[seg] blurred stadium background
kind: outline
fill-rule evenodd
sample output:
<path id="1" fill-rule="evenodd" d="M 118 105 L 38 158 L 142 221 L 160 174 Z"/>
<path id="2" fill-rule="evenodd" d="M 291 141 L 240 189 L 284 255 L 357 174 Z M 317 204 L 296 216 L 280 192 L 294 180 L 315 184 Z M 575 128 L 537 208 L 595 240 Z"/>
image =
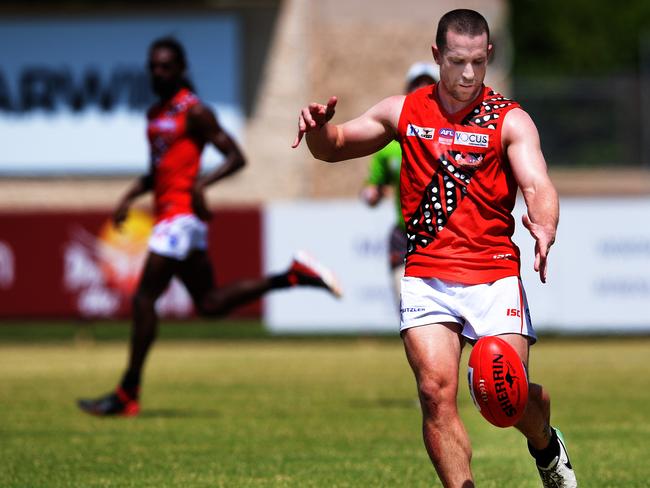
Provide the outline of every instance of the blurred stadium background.
<path id="1" fill-rule="evenodd" d="M 572 336 L 565 341 L 551 341 L 549 358 L 537 371 L 571 407 L 559 419 L 574 421 L 575 454 L 582 463 L 611 456 L 607 435 L 629 445 L 629 477 L 621 482 L 620 473 L 590 466 L 587 486 L 647 486 L 646 447 L 631 439 L 649 428 L 638 416 L 648 400 L 638 377 L 626 390 L 621 381 L 644 368 L 650 325 L 650 2 L 633 0 L 620 7 L 604 1 L 520 0 L 445 1 L 417 0 L 216 0 L 179 2 L 8 1 L 0 5 L 0 362 L 6 378 L 0 388 L 1 432 L 5 437 L 3 486 L 401 486 L 424 486 L 432 474 L 419 440 L 413 385 L 397 337 L 397 315 L 386 262 L 386 237 L 394 217 L 390 201 L 376 209 L 365 208 L 357 196 L 366 177 L 367 159 L 332 166 L 313 160 L 304 146 L 292 151 L 297 112 L 305 102 L 339 96 L 336 121 L 356 116 L 380 98 L 402 91 L 405 72 L 413 61 L 428 60 L 438 16 L 454 7 L 476 8 L 487 17 L 496 49 L 487 83 L 520 101 L 536 120 L 553 180 L 560 193 L 562 210 L 558 239 L 550 258 L 549 284 L 542 286 L 532 270 L 533 241 L 520 226 L 514 238 L 522 250 L 522 267 L 534 322 L 542 335 Z M 201 97 L 215 107 L 223 126 L 241 142 L 250 164 L 242 173 L 210 188 L 209 200 L 216 213 L 211 226 L 211 251 L 220 284 L 285 268 L 294 249 L 306 249 L 336 271 L 347 294 L 339 301 L 312 291 L 280 292 L 241 310 L 217 327 L 196 320 L 183 287 L 174 284 L 158 305 L 174 337 L 262 340 L 242 346 L 242 357 L 229 357 L 231 343 L 192 345 L 170 341 L 152 356 L 152 393 L 167 410 L 156 410 L 144 425 L 122 429 L 76 418 L 72 397 L 109 383 L 121 368 L 126 347 L 94 344 L 96 340 L 127 337 L 128 306 L 152 223 L 148 198 L 141 199 L 123 234 L 116 233 L 107 222 L 115 202 L 147 164 L 144 111 L 151 100 L 145 68 L 147 46 L 155 36 L 175 34 L 187 47 L 191 75 Z M 218 454 L 247 441 L 253 428 L 236 423 L 238 411 L 255 416 L 245 397 L 260 403 L 262 442 L 248 457 L 237 450 L 223 462 L 246 466 L 218 476 L 201 475 L 203 457 L 188 456 L 186 474 L 168 451 L 138 480 L 104 467 L 119 446 L 136 437 L 135 446 L 118 459 L 135 473 L 137 456 L 170 436 L 190 450 L 196 441 Z M 351 476 L 355 448 L 374 450 L 386 439 L 413 457 L 426 476 L 383 450 Z M 326 392 L 351 370 L 360 368 L 336 390 L 325 429 L 309 412 L 327 404 L 322 392 L 300 389 L 320 373 L 318 384 Z M 87 449 L 101 460 L 81 476 L 66 453 L 98 431 L 103 437 Z M 287 462 L 298 450 L 325 441 L 316 457 L 317 473 Z M 484 479 L 497 479 L 500 452 L 478 451 L 475 457 Z M 560 363 L 576 368 L 578 354 L 594 372 L 567 384 L 559 383 Z M 288 453 L 260 461 L 279 440 L 269 433 L 280 422 Z M 351 335 L 335 345 L 312 338 L 285 343 L 287 335 Z M 189 412 L 200 402 L 220 403 L 219 394 L 234 405 L 231 410 Z M 385 417 L 409 430 L 405 439 L 394 439 L 380 428 Z M 233 384 L 214 379 L 212 357 L 224 358 Z M 229 436 L 227 442 L 201 428 L 214 416 Z M 495 434 L 475 416 L 468 426 L 474 438 Z M 522 464 L 516 487 L 533 486 L 534 472 Z M 293 443 L 303 424 L 324 433 L 319 440 L 309 435 Z M 360 441 L 363 423 L 371 418 L 370 429 L 385 436 Z M 612 397 L 620 411 L 591 412 L 592 405 L 604 405 Z M 606 424 L 616 416 L 631 419 L 625 426 Z M 353 454 L 353 460 L 328 457 L 338 450 Z M 187 366 L 200 357 L 198 371 L 173 370 Z M 328 467 L 336 466 L 350 477 L 337 479 Z M 161 475 L 170 464 L 178 471 L 175 479 Z M 617 356 L 608 355 L 604 340 L 616 345 Z M 214 389 L 209 399 L 196 399 L 199 391 Z M 302 424 L 284 424 L 283 418 L 293 414 Z M 390 378 L 396 389 L 387 392 L 381 378 Z M 54 409 L 49 417 L 31 400 Z M 220 164 L 217 155 L 209 154 L 206 165 Z M 169 394 L 180 387 L 187 400 Z M 332 425 L 347 415 L 341 431 Z M 171 363 L 176 354 L 188 362 Z M 39 459 L 38 446 L 50 457 Z M 291 353 L 302 346 L 310 354 Z M 463 409 L 474 408 L 464 396 Z"/>
<path id="2" fill-rule="evenodd" d="M 357 196 L 365 178 L 367 159 L 332 166 L 313 160 L 304 146 L 292 151 L 297 109 L 305 102 L 339 95 L 338 118 L 356 116 L 378 99 L 402 90 L 404 74 L 411 62 L 428 59 L 436 19 L 458 2 L 411 0 L 398 9 L 392 2 L 296 1 L 241 1 L 188 2 L 182 9 L 170 2 L 153 9 L 147 3 L 91 2 L 4 2 L 0 10 L 2 64 L 0 74 L 0 318 L 124 318 L 149 226 L 146 197 L 125 236 L 113 233 L 105 221 L 115 202 L 136 175 L 146 171 L 147 157 L 143 111 L 151 101 L 144 65 L 147 45 L 156 35 L 173 34 L 187 46 L 191 74 L 203 99 L 214 105 L 224 126 L 240 140 L 250 161 L 245 172 L 210 189 L 209 201 L 218 211 L 213 226 L 213 253 L 221 282 L 285 267 L 294 248 L 306 248 L 338 271 L 348 294 L 340 303 L 314 293 L 278 294 L 243 311 L 244 316 L 261 318 L 274 330 L 393 331 L 396 317 L 385 262 L 385 236 L 392 219 L 390 203 L 375 211 L 364 208 Z M 532 240 L 519 228 L 516 238 L 524 254 L 524 272 L 538 328 L 563 332 L 650 331 L 650 226 L 646 225 L 650 214 L 650 50 L 649 9 L 643 1 L 634 2 L 624 9 L 611 9 L 606 2 L 509 2 L 496 0 L 463 3 L 481 10 L 490 21 L 496 52 L 487 81 L 520 101 L 538 123 L 551 174 L 562 196 L 563 210 L 558 241 L 551 258 L 551 284 L 541 288 L 531 271 Z M 187 317 L 192 311 L 183 289 L 175 286 L 161 306 L 168 316 Z M 218 157 L 211 153 L 205 164 L 218 164 Z"/>

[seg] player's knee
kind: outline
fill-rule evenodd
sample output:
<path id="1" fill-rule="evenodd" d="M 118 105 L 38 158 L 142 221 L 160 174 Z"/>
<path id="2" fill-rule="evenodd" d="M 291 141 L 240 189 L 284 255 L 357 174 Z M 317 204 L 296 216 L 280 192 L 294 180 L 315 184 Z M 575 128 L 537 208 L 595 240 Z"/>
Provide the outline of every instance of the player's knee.
<path id="1" fill-rule="evenodd" d="M 213 308 L 202 306 L 197 307 L 197 311 L 200 316 L 208 318 L 219 318 L 224 316 L 227 314 L 221 309 L 217 308 Z"/>
<path id="2" fill-rule="evenodd" d="M 438 417 L 443 416 L 447 413 L 455 410 L 456 401 L 455 394 L 455 390 L 450 383 L 441 378 L 435 377 L 422 378 L 418 383 L 418 392 L 423 411 L 428 417 Z"/>
<path id="3" fill-rule="evenodd" d="M 145 313 L 155 307 L 155 300 L 151 299 L 147 295 L 140 292 L 136 292 L 132 298 L 132 308 L 134 314 L 140 314 Z"/>
<path id="4" fill-rule="evenodd" d="M 143 309 L 144 302 L 143 297 L 139 294 L 137 293 L 132 296 L 131 302 L 133 313 L 137 313 Z"/>
<path id="5" fill-rule="evenodd" d="M 548 391 L 541 385 L 533 383 L 529 383 L 528 403 L 526 411 L 535 412 L 539 412 L 546 423 L 550 423 L 551 400 Z"/>
<path id="6" fill-rule="evenodd" d="M 548 392 L 542 385 L 534 383 L 529 383 L 529 402 L 534 402 L 543 407 L 547 407 L 550 403 L 550 396 Z"/>
<path id="7" fill-rule="evenodd" d="M 228 311 L 221 300 L 216 299 L 213 297 L 207 297 L 196 301 L 195 306 L 197 311 L 201 316 L 206 317 L 216 318 L 225 316 Z"/>

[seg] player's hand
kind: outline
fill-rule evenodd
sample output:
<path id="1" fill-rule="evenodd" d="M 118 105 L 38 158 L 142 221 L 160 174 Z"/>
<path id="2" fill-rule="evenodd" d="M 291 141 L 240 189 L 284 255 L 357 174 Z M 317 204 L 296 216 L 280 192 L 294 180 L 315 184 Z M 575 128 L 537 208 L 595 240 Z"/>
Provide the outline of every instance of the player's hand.
<path id="1" fill-rule="evenodd" d="M 205 199 L 203 188 L 199 186 L 195 186 L 192 190 L 192 204 L 193 210 L 196 215 L 199 219 L 203 221 L 208 221 L 212 219 L 213 214 L 208 208 Z"/>
<path id="2" fill-rule="evenodd" d="M 525 213 L 522 217 L 522 222 L 535 240 L 535 258 L 534 267 L 535 271 L 539 272 L 540 279 L 542 283 L 546 283 L 547 273 L 547 259 L 550 248 L 555 241 L 555 229 L 533 223 Z"/>
<path id="3" fill-rule="evenodd" d="M 379 187 L 375 185 L 368 185 L 364 187 L 361 193 L 361 198 L 370 206 L 376 206 L 382 198 L 383 194 Z"/>
<path id="4" fill-rule="evenodd" d="M 127 202 L 121 202 L 117 207 L 113 213 L 112 217 L 112 221 L 115 228 L 120 229 L 123 223 L 126 219 L 128 215 L 129 205 Z"/>
<path id="5" fill-rule="evenodd" d="M 316 103 L 312 103 L 302 109 L 299 115 L 298 132 L 292 148 L 298 147 L 305 133 L 306 133 L 312 130 L 318 130 L 330 120 L 334 116 L 337 99 L 335 96 L 331 96 L 326 105 Z"/>

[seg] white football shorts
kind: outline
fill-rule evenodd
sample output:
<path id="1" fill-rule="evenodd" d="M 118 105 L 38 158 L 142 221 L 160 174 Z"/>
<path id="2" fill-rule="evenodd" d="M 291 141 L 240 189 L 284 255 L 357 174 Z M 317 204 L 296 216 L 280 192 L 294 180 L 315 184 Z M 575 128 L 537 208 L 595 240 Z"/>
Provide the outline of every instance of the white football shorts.
<path id="1" fill-rule="evenodd" d="M 468 285 L 437 279 L 425 279 L 414 277 L 404 277 L 401 282 L 401 315 L 400 332 L 409 328 L 445 322 L 453 322 L 462 326 L 462 335 L 473 342 L 481 337 L 510 333 L 520 334 L 530 338 L 532 343 L 536 341 L 536 335 L 531 322 L 525 291 L 519 277 L 513 276 L 501 279 L 491 283 Z"/>
<path id="2" fill-rule="evenodd" d="M 150 251 L 156 254 L 182 261 L 186 259 L 193 250 L 207 250 L 207 225 L 199 219 L 194 214 L 182 214 L 160 221 L 154 226 L 150 237 L 148 246 Z"/>

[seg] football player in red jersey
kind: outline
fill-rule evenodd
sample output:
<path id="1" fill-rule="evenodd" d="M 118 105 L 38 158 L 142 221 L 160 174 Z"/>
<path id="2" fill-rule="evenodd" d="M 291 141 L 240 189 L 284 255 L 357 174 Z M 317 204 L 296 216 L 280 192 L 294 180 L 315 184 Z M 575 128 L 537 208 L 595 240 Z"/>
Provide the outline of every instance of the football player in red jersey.
<path id="1" fill-rule="evenodd" d="M 427 451 L 444 486 L 468 488 L 475 486 L 470 466 L 471 444 L 457 409 L 459 363 L 463 344 L 496 335 L 508 342 L 528 366 L 529 347 L 536 339 L 520 277 L 519 251 L 511 239 L 514 229 L 513 209 L 518 188 L 522 193 L 528 210 L 522 221 L 535 240 L 535 268 L 542 282 L 546 282 L 548 252 L 555 239 L 559 213 L 558 195 L 548 175 L 536 127 L 529 115 L 514 102 L 483 85 L 491 48 L 488 23 L 477 11 L 459 9 L 446 13 L 440 20 L 432 53 L 441 70 L 439 84 L 382 100 L 356 119 L 339 124 L 330 123 L 338 100 L 333 96 L 325 104 L 313 103 L 300 110 L 298 132 L 292 147 L 297 147 L 305 134 L 311 153 L 318 159 L 333 162 L 369 155 L 393 140 L 400 141 L 403 155 L 400 190 L 408 244 L 405 276 L 401 284 L 401 331 L 407 358 L 415 374 L 423 416 L 423 435 Z M 524 415 L 515 427 L 524 434 L 545 487 L 574 487 L 578 485 L 560 432 L 550 425 L 550 397 L 542 385 L 530 384 L 529 398 Z"/>
<path id="2" fill-rule="evenodd" d="M 125 220 L 129 207 L 135 198 L 150 191 L 154 194 L 156 222 L 149 243 L 149 251 L 139 285 L 133 299 L 133 322 L 128 367 L 116 391 L 98 398 L 78 400 L 78 405 L 82 410 L 95 415 L 135 415 L 140 411 L 139 394 L 142 371 L 147 354 L 156 336 L 158 320 L 154 305 L 174 276 L 178 276 L 188 290 L 199 313 L 208 316 L 222 316 L 234 308 L 258 298 L 271 290 L 300 285 L 320 287 L 339 297 L 340 289 L 331 273 L 303 253 L 297 254 L 287 272 L 262 278 L 238 282 L 216 289 L 207 252 L 207 221 L 211 216 L 204 199 L 204 188 L 242 169 L 246 161 L 237 144 L 219 124 L 213 112 L 197 98 L 186 76 L 187 64 L 183 46 L 174 38 L 162 38 L 153 42 L 149 51 L 148 67 L 153 90 L 160 100 L 148 111 L 148 136 L 151 152 L 150 172 L 136 181 L 120 201 L 113 215 L 114 224 L 118 226 Z M 201 152 L 206 144 L 213 144 L 224 156 L 223 165 L 203 176 L 199 174 Z"/>

